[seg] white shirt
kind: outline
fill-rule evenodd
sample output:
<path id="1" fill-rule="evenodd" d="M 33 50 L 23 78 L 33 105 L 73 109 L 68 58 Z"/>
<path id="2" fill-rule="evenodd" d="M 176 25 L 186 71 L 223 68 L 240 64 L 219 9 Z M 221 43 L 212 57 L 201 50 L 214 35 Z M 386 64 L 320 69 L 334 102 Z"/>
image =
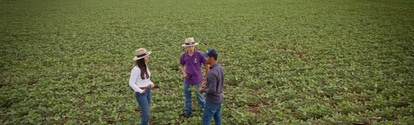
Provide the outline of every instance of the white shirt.
<path id="1" fill-rule="evenodd" d="M 152 84 L 153 84 L 150 79 L 151 78 L 146 79 L 142 79 L 141 77 L 141 73 L 140 69 L 136 66 L 135 65 L 133 69 L 132 69 L 130 78 L 129 82 L 129 86 L 136 92 L 142 93 L 143 90 L 139 88 L 142 87 L 148 87 Z M 147 71 L 149 76 L 151 76 L 151 74 L 147 66 Z"/>

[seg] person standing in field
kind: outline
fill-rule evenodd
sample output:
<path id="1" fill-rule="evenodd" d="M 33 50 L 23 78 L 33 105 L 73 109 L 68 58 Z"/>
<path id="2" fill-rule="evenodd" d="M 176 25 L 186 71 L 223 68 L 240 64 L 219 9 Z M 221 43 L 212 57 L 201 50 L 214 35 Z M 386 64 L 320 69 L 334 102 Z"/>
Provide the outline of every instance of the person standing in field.
<path id="1" fill-rule="evenodd" d="M 150 115 L 150 105 L 152 93 L 151 94 L 151 89 L 155 86 L 153 82 L 150 80 L 151 76 L 150 70 L 149 69 L 146 63 L 149 61 L 149 55 L 152 52 L 148 52 L 145 48 L 140 48 L 135 51 L 136 56 L 132 59 L 135 60 L 135 65 L 132 70 L 129 82 L 129 86 L 134 90 L 135 97 L 140 107 L 142 112 L 141 115 L 141 125 L 147 125 L 149 121 Z"/>
<path id="2" fill-rule="evenodd" d="M 210 65 L 210 70 L 206 76 L 206 83 L 204 82 L 202 83 L 202 87 L 197 91 L 206 93 L 206 101 L 203 113 L 202 120 L 202 125 L 210 125 L 210 121 L 212 117 L 214 117 L 215 125 L 220 125 L 222 124 L 221 119 L 221 105 L 224 100 L 223 90 L 224 86 L 224 70 L 217 62 L 218 53 L 213 49 L 208 49 L 206 53 L 203 54 L 205 57 L 208 65 Z"/>
<path id="3" fill-rule="evenodd" d="M 195 86 L 197 89 L 200 88 L 203 78 L 202 74 L 202 70 L 201 66 L 204 65 L 206 66 L 206 71 L 207 73 L 209 68 L 207 68 L 207 67 L 205 58 L 202 55 L 202 53 L 196 50 L 195 47 L 198 43 L 194 41 L 194 37 L 190 37 L 185 39 L 185 43 L 181 46 L 186 47 L 187 51 L 182 54 L 180 60 L 181 69 L 184 79 L 184 88 L 185 102 L 184 115 L 185 117 L 189 117 L 191 115 L 192 111 L 192 95 L 190 89 L 191 86 Z M 204 107 L 205 102 L 204 98 L 204 94 L 197 92 L 198 105 L 202 110 Z"/>

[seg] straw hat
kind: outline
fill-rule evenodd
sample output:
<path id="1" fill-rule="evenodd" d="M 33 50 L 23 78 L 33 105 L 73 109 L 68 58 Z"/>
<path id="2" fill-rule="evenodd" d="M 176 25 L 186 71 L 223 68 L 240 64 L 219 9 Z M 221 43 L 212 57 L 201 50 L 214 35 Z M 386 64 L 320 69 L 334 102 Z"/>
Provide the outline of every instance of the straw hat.
<path id="1" fill-rule="evenodd" d="M 193 37 L 189 37 L 191 38 L 185 38 L 185 44 L 182 45 L 183 47 L 192 46 L 198 45 L 200 43 L 195 42 Z"/>
<path id="2" fill-rule="evenodd" d="M 135 53 L 136 56 L 132 59 L 134 60 L 138 60 L 143 58 L 149 55 L 150 53 L 151 55 L 151 52 L 146 50 L 145 48 L 140 48 L 136 50 Z"/>

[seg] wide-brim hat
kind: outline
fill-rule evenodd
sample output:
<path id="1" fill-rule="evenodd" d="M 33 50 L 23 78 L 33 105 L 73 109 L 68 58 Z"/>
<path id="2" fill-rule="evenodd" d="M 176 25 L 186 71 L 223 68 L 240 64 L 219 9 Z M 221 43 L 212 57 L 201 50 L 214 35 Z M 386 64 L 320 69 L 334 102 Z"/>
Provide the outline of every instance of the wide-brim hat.
<path id="1" fill-rule="evenodd" d="M 135 53 L 136 56 L 132 59 L 134 60 L 138 60 L 143 58 L 151 54 L 151 52 L 146 50 L 145 48 L 140 48 L 136 50 Z"/>
<path id="2" fill-rule="evenodd" d="M 186 38 L 185 41 L 186 42 L 182 45 L 183 47 L 192 46 L 198 45 L 200 43 L 195 42 L 193 37 L 189 37 L 191 38 Z"/>

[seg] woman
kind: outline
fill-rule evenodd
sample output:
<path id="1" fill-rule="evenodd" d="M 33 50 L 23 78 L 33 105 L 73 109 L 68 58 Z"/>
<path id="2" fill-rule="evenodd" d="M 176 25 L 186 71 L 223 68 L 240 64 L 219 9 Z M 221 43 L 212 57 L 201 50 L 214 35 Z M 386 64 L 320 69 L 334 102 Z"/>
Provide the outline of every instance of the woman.
<path id="1" fill-rule="evenodd" d="M 141 125 L 147 125 L 150 117 L 150 103 L 152 94 L 151 93 L 151 89 L 155 86 L 153 82 L 151 82 L 150 78 L 151 74 L 146 64 L 149 60 L 149 55 L 152 52 L 148 52 L 145 48 L 140 48 L 135 51 L 136 56 L 132 59 L 136 61 L 136 63 L 131 72 L 130 80 L 129 81 L 129 85 L 134 91 L 135 96 L 138 103 L 140 107 L 142 112 L 141 119 Z"/>

